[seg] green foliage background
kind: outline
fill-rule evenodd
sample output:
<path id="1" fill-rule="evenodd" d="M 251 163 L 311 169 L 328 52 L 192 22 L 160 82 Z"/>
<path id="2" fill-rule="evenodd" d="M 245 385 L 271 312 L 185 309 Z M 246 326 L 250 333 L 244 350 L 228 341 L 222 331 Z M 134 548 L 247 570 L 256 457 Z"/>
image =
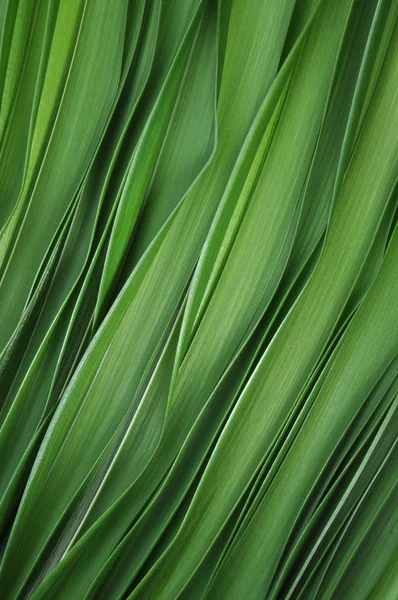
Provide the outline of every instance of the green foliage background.
<path id="1" fill-rule="evenodd" d="M 398 0 L 0 0 L 0 595 L 1 599 L 68 600 L 289 600 L 398 600 L 398 193 Z"/>

